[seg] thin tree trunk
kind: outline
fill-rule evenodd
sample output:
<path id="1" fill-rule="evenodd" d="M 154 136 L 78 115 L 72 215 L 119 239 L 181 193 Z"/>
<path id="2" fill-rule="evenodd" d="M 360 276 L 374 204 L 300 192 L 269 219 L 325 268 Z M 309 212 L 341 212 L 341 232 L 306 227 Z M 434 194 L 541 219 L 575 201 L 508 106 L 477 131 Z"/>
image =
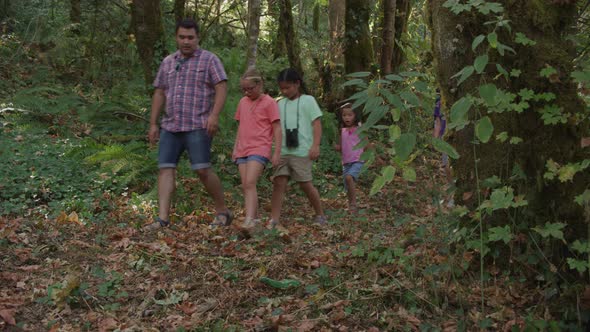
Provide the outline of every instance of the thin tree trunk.
<path id="1" fill-rule="evenodd" d="M 261 9 L 261 0 L 248 0 L 248 39 L 247 62 L 247 67 L 254 66 L 256 65 L 259 32 Z"/>
<path id="2" fill-rule="evenodd" d="M 395 33 L 391 69 L 393 73 L 399 71 L 399 68 L 405 60 L 405 54 L 402 47 L 398 44 L 403 44 L 403 38 L 407 31 L 408 22 L 410 14 L 412 9 L 410 0 L 396 0 L 395 16 L 394 23 L 394 31 Z"/>
<path id="3" fill-rule="evenodd" d="M 157 67 L 157 63 L 163 55 L 165 48 L 163 42 L 163 28 L 161 19 L 160 4 L 160 0 L 133 0 L 131 5 L 132 23 L 139 55 L 143 67 L 146 84 L 151 84 L 154 78 Z"/>
<path id="4" fill-rule="evenodd" d="M 287 54 L 290 66 L 298 71 L 303 77 L 303 69 L 301 64 L 299 47 L 297 37 L 295 33 L 293 20 L 291 0 L 279 0 L 280 8 L 280 25 L 279 27 L 285 41 Z"/>
<path id="5" fill-rule="evenodd" d="M 493 139 L 485 144 L 473 145 L 474 129 L 472 124 L 452 134 L 450 141 L 462 157 L 453 164 L 458 190 L 456 198 L 472 196 L 472 199 L 460 202 L 472 206 L 476 205 L 478 181 L 495 175 L 504 180 L 514 177 L 514 169 L 518 170 L 516 177 L 524 175 L 525 179 L 513 180 L 512 184 L 528 203 L 525 214 L 533 224 L 561 221 L 569 222 L 571 231 L 586 234 L 582 207 L 574 203 L 574 197 L 582 193 L 590 181 L 590 172 L 586 171 L 577 174 L 571 182 L 549 181 L 544 178 L 547 160 L 551 159 L 560 165 L 584 160 L 587 156 L 580 146 L 581 138 L 590 136 L 590 129 L 587 122 L 577 122 L 575 114 L 585 109 L 570 76 L 575 55 L 573 44 L 565 37 L 575 15 L 575 5 L 528 0 L 524 1 L 499 1 L 504 7 L 504 17 L 509 20 L 513 32 L 520 32 L 537 42 L 535 46 L 524 46 L 512 42 L 509 34 L 501 33 L 498 38 L 503 44 L 507 44 L 516 51 L 516 56 L 508 55 L 500 56 L 494 51 L 490 52 L 490 64 L 481 76 L 474 75 L 457 87 L 456 79 L 451 77 L 465 67 L 474 63 L 475 54 L 471 50 L 471 44 L 476 35 L 489 33 L 488 26 L 481 24 L 481 17 L 476 15 L 455 15 L 443 6 L 446 0 L 428 0 L 429 22 L 432 34 L 432 47 L 435 60 L 435 69 L 447 108 L 466 95 L 479 95 L 478 88 L 481 82 L 489 82 L 515 94 L 525 88 L 536 93 L 550 92 L 556 95 L 555 102 L 531 102 L 530 107 L 521 112 L 486 113 L 492 120 L 495 133 L 506 132 L 510 135 L 522 138 L 523 142 L 515 145 L 503 143 Z M 554 105 L 570 115 L 566 124 L 544 125 L 539 112 L 548 105 Z M 522 73 L 517 77 L 503 78 L 492 63 L 507 69 L 517 69 Z M 538 75 L 547 64 L 557 69 L 557 77 L 551 80 Z M 493 215 L 505 221 L 509 219 L 499 211 Z M 472 110 L 469 114 L 472 121 L 476 119 L 476 112 Z M 537 16 L 538 12 L 553 13 L 547 16 Z M 478 170 L 476 177 L 475 166 Z"/>
<path id="6" fill-rule="evenodd" d="M 81 1 L 79 0 L 70 0 L 70 19 L 71 23 L 80 23 L 81 21 Z"/>
<path id="7" fill-rule="evenodd" d="M 330 34 L 329 38 L 330 42 L 330 47 L 329 51 L 330 55 L 330 61 L 334 66 L 343 64 L 344 60 L 343 53 L 343 39 L 345 28 L 346 2 L 345 0 L 329 0 L 329 18 Z"/>
<path id="8" fill-rule="evenodd" d="M 383 19 L 382 36 L 381 59 L 380 65 L 381 67 L 381 72 L 384 74 L 388 74 L 392 73 L 392 67 L 393 53 L 395 41 L 395 33 L 394 29 L 395 19 L 396 0 L 383 0 Z"/>
<path id="9" fill-rule="evenodd" d="M 346 0 L 345 33 L 346 38 L 345 42 L 346 44 L 344 53 L 345 57 L 345 63 L 346 73 L 362 71 L 368 71 L 373 61 L 373 56 L 369 26 L 370 10 L 370 2 L 363 0 Z"/>
<path id="10" fill-rule="evenodd" d="M 175 0 L 174 3 L 174 8 L 175 22 L 178 22 L 185 18 L 185 10 L 186 0 Z"/>

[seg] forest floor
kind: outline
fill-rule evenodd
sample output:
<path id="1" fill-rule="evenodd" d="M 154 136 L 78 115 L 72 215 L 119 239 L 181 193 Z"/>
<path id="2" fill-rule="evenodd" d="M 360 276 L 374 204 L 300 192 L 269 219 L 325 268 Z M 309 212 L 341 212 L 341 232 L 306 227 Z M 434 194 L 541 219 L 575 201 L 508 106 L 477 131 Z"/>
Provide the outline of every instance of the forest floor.
<path id="1" fill-rule="evenodd" d="M 412 183 L 398 177 L 378 194 L 368 197 L 370 182 L 361 180 L 359 187 L 360 212 L 354 216 L 348 213 L 339 174 L 322 174 L 332 185 L 331 194 L 321 199 L 330 220 L 328 226 L 313 225 L 310 205 L 297 188 L 290 188 L 284 204 L 283 230 L 265 230 L 248 237 L 239 230 L 242 214 L 239 187 L 226 191 L 227 202 L 237 217 L 232 227 L 212 230 L 207 226 L 212 219 L 212 204 L 195 177 L 179 178 L 179 191 L 197 193 L 183 198 L 191 208 L 176 212 L 172 227 L 146 233 L 140 230 L 154 208 L 139 205 L 129 192 L 120 196 L 105 191 L 102 197 L 112 205 L 105 222 L 86 222 L 75 212 L 62 212 L 52 216 L 31 211 L 23 215 L 0 216 L 0 329 L 11 331 L 79 331 L 167 331 L 200 330 L 311 331 L 319 330 L 354 331 L 440 331 L 473 330 L 479 326 L 506 331 L 523 322 L 524 310 L 539 302 L 543 295 L 539 289 L 528 288 L 491 270 L 482 290 L 478 272 L 470 272 L 478 263 L 477 253 L 452 254 L 449 248 L 449 221 L 453 218 L 446 207 L 435 198 L 442 190 L 442 176 L 432 161 L 422 160 L 417 168 L 418 180 Z M 262 214 L 268 216 L 270 191 L 267 187 L 260 190 Z M 20 134 L 4 127 L 5 137 L 15 144 L 28 144 Z M 41 136 L 45 152 L 61 142 L 54 137 Z M 50 165 L 49 158 L 64 158 L 46 154 L 43 161 Z M 3 183 L 4 191 L 11 185 Z"/>

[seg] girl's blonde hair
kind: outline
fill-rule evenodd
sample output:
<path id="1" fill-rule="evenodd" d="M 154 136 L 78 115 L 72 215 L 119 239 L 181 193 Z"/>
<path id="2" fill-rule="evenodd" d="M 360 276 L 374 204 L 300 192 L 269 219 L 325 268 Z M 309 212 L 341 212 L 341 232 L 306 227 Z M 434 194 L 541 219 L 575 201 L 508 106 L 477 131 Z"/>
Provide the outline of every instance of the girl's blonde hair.
<path id="1" fill-rule="evenodd" d="M 262 75 L 259 70 L 258 70 L 254 67 L 249 67 L 242 76 L 241 79 L 245 80 L 249 80 L 257 84 L 262 83 L 263 81 Z"/>

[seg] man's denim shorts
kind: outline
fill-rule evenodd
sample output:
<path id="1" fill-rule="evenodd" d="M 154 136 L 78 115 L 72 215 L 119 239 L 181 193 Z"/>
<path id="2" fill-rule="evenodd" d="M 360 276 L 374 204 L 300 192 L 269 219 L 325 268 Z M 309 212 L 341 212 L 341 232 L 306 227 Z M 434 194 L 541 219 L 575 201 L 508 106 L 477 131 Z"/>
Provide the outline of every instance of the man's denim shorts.
<path id="1" fill-rule="evenodd" d="M 364 162 L 354 162 L 348 163 L 343 165 L 343 180 L 345 189 L 348 190 L 346 183 L 346 179 L 347 175 L 348 175 L 352 176 L 355 181 L 357 180 L 360 173 L 364 164 Z"/>
<path id="2" fill-rule="evenodd" d="M 188 154 L 192 170 L 211 168 L 210 156 L 211 146 L 211 138 L 208 134 L 206 129 L 199 129 L 187 132 L 170 132 L 162 128 L 160 134 L 158 163 L 159 168 L 176 168 L 181 155 L 186 148 Z"/>
<path id="3" fill-rule="evenodd" d="M 260 163 L 265 166 L 269 163 L 269 159 L 260 155 L 249 155 L 251 156 L 237 158 L 235 162 L 236 165 L 244 164 L 250 161 L 256 161 Z"/>

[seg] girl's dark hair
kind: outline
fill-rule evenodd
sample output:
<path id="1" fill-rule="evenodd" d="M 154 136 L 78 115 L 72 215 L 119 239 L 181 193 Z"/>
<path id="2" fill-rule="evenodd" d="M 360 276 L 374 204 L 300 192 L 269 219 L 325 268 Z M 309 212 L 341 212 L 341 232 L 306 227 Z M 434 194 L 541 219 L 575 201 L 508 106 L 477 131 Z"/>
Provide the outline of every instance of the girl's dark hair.
<path id="1" fill-rule="evenodd" d="M 199 33 L 199 29 L 198 25 L 195 20 L 194 20 L 190 18 L 186 18 L 177 22 L 175 32 L 177 33 L 179 29 L 179 28 L 190 29 L 194 29 L 197 34 Z"/>
<path id="2" fill-rule="evenodd" d="M 361 120 L 361 115 L 359 111 L 359 108 L 353 109 L 352 107 L 352 103 L 347 102 L 338 108 L 337 113 L 338 120 L 339 126 L 340 128 L 344 128 L 344 123 L 342 118 L 342 114 L 344 109 L 351 109 L 355 117 L 354 118 L 354 123 L 358 126 Z"/>
<path id="3" fill-rule="evenodd" d="M 277 78 L 277 82 L 284 82 L 295 83 L 299 82 L 300 83 L 300 87 L 303 92 L 303 93 L 307 94 L 307 90 L 305 85 L 300 75 L 295 69 L 291 68 L 288 68 L 283 70 L 279 73 Z"/>

